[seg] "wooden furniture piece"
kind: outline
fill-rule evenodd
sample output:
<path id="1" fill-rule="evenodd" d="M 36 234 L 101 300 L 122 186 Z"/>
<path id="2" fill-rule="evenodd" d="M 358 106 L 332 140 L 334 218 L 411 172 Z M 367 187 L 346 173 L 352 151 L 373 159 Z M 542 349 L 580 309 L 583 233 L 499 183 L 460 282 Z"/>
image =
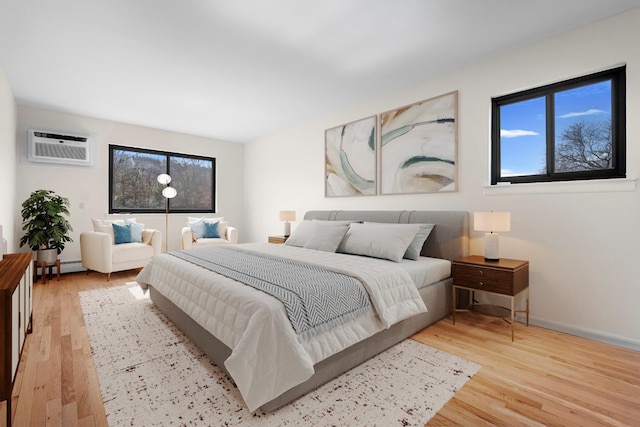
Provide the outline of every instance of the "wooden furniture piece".
<path id="1" fill-rule="evenodd" d="M 7 254 L 0 263 L 0 401 L 6 400 L 6 425 L 10 427 L 12 410 L 11 395 L 18 364 L 27 334 L 31 332 L 32 318 L 32 291 L 33 285 L 32 254 L 30 253 Z"/>
<path id="2" fill-rule="evenodd" d="M 48 266 L 48 280 L 52 280 L 52 272 L 51 270 L 54 266 L 56 269 L 57 281 L 61 280 L 60 279 L 60 260 L 57 258 L 55 264 L 49 265 L 47 266 L 43 261 L 40 265 L 34 259 L 34 274 L 33 281 L 36 282 L 38 274 L 38 268 L 41 268 L 41 272 L 42 284 L 46 284 L 47 277 L 46 272 Z"/>
<path id="3" fill-rule="evenodd" d="M 268 243 L 280 244 L 284 244 L 288 238 L 288 236 L 269 236 L 268 239 Z"/>
<path id="4" fill-rule="evenodd" d="M 471 306 L 484 304 L 477 304 L 474 298 L 474 292 L 479 291 L 509 297 L 511 302 L 510 307 L 499 307 L 510 311 L 510 320 L 505 319 L 511 326 L 511 337 L 514 342 L 514 333 L 515 313 L 526 313 L 526 324 L 529 324 L 529 261 L 502 258 L 497 261 L 486 261 L 484 257 L 474 255 L 452 261 L 453 293 L 452 303 L 453 307 L 453 321 L 455 325 L 455 312 L 468 311 Z M 471 292 L 470 306 L 464 309 L 457 308 L 456 299 L 457 289 L 465 289 Z M 515 296 L 526 290 L 526 310 L 515 310 Z"/>

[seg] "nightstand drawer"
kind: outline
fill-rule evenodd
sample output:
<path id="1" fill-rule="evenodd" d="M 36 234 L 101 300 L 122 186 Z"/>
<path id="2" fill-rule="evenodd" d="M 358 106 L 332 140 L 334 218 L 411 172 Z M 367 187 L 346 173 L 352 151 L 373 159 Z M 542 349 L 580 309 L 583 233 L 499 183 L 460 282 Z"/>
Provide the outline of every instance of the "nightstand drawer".
<path id="1" fill-rule="evenodd" d="M 509 271 L 480 267 L 465 265 L 453 264 L 453 269 L 454 285 L 491 292 L 509 295 L 513 294 L 513 273 Z"/>

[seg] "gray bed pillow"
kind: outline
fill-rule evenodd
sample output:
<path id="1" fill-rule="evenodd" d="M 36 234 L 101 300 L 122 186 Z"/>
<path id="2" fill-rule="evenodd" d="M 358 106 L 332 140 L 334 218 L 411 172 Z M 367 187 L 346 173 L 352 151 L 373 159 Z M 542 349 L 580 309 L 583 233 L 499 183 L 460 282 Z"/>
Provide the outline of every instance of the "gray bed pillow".
<path id="1" fill-rule="evenodd" d="M 370 224 L 366 224 L 352 223 L 338 248 L 338 252 L 387 259 L 398 262 L 403 258 L 404 254 L 417 233 L 419 228 L 418 224 L 388 224 L 382 223 Z"/>
<path id="2" fill-rule="evenodd" d="M 313 222 L 308 220 L 304 220 L 293 230 L 291 234 L 285 242 L 285 245 L 300 247 L 303 247 L 312 236 L 316 226 Z"/>
<path id="3" fill-rule="evenodd" d="M 431 233 L 435 226 L 435 224 L 418 224 L 419 228 L 413 240 L 407 249 L 403 257 L 404 259 L 418 260 L 423 246 L 425 242 Z"/>
<path id="4" fill-rule="evenodd" d="M 285 242 L 285 245 L 300 247 L 304 247 L 315 234 L 317 228 L 322 226 L 335 227 L 347 225 L 354 221 L 336 221 L 314 220 L 303 220 L 293 231 L 289 237 Z"/>
<path id="5" fill-rule="evenodd" d="M 403 256 L 404 259 L 418 260 L 423 246 L 428 237 L 435 226 L 435 224 L 410 224 L 412 225 L 416 225 L 419 227 L 416 234 Z M 401 226 L 407 224 L 393 224 L 373 222 L 369 222 L 365 221 L 364 224 L 375 225 Z"/>
<path id="6" fill-rule="evenodd" d="M 340 244 L 349 227 L 348 225 L 319 224 L 315 227 L 315 231 L 303 247 L 307 249 L 313 249 L 328 252 L 335 252 Z"/>

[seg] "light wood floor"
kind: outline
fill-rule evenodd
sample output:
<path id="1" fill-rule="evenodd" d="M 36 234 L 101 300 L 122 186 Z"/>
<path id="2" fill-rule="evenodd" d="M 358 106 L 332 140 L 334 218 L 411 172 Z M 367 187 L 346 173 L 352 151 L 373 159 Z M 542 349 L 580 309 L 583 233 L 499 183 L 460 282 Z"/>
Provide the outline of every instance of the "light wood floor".
<path id="1" fill-rule="evenodd" d="M 512 426 L 559 425 L 563 426 L 614 425 L 640 425 L 640 353 L 535 327 L 517 324 L 515 344 L 510 341 L 508 325 L 502 320 L 473 313 L 458 315 L 456 325 L 446 318 L 413 337 L 428 345 L 478 363 L 483 367 L 427 425 L 497 425 Z M 78 297 L 78 291 L 119 285 L 134 279 L 137 271 L 113 273 L 109 283 L 105 275 L 77 273 L 63 275 L 60 281 L 34 285 L 33 333 L 28 336 L 20 363 L 13 395 L 14 426 L 107 426 L 106 419 Z M 5 407 L 3 402 L 0 406 L 0 426 L 4 425 Z"/>

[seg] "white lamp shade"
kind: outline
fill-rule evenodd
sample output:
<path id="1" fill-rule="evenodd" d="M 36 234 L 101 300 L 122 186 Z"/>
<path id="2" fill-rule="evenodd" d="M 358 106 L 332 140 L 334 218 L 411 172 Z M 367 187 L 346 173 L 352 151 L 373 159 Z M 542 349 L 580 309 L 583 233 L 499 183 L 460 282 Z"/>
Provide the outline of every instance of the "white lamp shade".
<path id="1" fill-rule="evenodd" d="M 175 188 L 171 187 L 167 187 L 162 190 L 162 195 L 166 198 L 170 199 L 176 197 L 177 193 L 177 191 Z"/>
<path id="2" fill-rule="evenodd" d="M 474 230 L 478 231 L 493 232 L 497 232 L 510 231 L 510 212 L 490 212 L 474 212 Z"/>
<path id="3" fill-rule="evenodd" d="M 171 182 L 171 176 L 167 174 L 162 174 L 158 175 L 157 179 L 160 184 L 167 185 Z"/>
<path id="4" fill-rule="evenodd" d="M 296 219 L 296 211 L 280 211 L 279 215 L 280 219 L 280 221 L 295 221 Z"/>

